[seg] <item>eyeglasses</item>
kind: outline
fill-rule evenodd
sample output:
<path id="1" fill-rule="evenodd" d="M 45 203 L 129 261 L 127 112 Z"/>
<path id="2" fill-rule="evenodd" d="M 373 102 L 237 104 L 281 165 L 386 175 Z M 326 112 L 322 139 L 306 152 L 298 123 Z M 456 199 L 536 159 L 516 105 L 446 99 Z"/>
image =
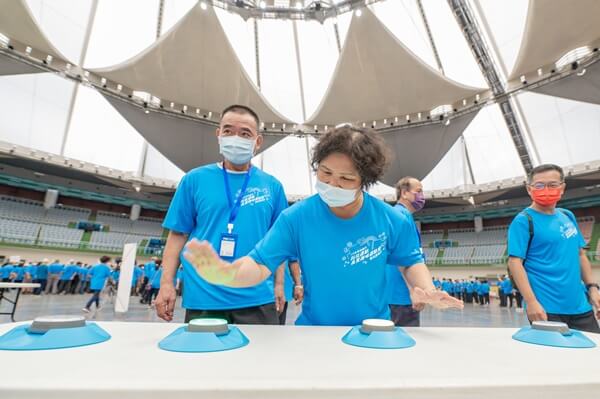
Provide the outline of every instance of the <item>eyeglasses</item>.
<path id="1" fill-rule="evenodd" d="M 545 188 L 556 189 L 561 187 L 563 183 L 562 181 L 558 182 L 555 181 L 546 183 L 540 182 L 534 183 L 529 185 L 532 189 L 537 190 L 542 190 Z"/>

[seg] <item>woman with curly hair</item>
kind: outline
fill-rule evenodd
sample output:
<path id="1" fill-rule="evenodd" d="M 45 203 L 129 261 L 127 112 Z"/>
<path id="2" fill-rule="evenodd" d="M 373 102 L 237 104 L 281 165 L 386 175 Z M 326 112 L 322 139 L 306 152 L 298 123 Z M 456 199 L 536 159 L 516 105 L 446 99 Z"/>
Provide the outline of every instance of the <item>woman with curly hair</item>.
<path id="1" fill-rule="evenodd" d="M 382 178 L 389 158 L 384 141 L 373 130 L 357 128 L 345 125 L 331 130 L 322 137 L 312 153 L 312 165 L 317 175 L 316 189 L 318 193 L 292 206 L 283 212 L 267 234 L 248 255 L 231 263 L 222 261 L 208 242 L 191 241 L 187 244 L 185 256 L 204 279 L 211 283 L 234 287 L 249 287 L 264 281 L 285 259 L 298 259 L 302 269 L 305 294 L 302 311 L 295 323 L 301 325 L 356 325 L 368 318 L 390 318 L 386 292 L 386 268 L 388 264 L 397 265 L 400 272 L 406 269 L 404 274 L 413 293 L 413 302 L 430 304 L 437 307 L 462 307 L 462 302 L 441 291 L 436 291 L 429 272 L 424 262 L 414 227 L 405 218 L 384 202 L 368 194 L 365 190 Z"/>

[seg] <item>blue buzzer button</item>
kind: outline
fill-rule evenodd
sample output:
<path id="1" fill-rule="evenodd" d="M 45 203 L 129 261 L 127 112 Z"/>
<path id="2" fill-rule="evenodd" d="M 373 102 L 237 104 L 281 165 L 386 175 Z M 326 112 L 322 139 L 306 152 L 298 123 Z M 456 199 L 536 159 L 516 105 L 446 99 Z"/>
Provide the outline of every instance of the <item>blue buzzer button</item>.
<path id="1" fill-rule="evenodd" d="M 363 321 L 362 325 L 353 327 L 342 339 L 343 342 L 349 345 L 367 348 L 378 349 L 397 349 L 408 348 L 416 345 L 416 341 L 411 337 L 401 328 L 394 326 L 393 322 L 389 320 L 375 319 L 368 319 Z"/>
<path id="2" fill-rule="evenodd" d="M 71 316 L 46 316 L 37 318 L 29 325 L 22 325 L 14 328 L 0 337 L 0 350 L 19 350 L 23 351 L 34 350 L 43 350 L 60 349 L 84 346 L 96 344 L 109 340 L 112 337 L 104 330 L 95 323 L 87 323 L 84 318 Z"/>
<path id="3" fill-rule="evenodd" d="M 194 319 L 187 325 L 179 328 L 159 342 L 158 347 L 167 351 L 195 353 L 225 351 L 239 348 L 245 346 L 249 343 L 248 339 L 237 327 L 228 325 L 226 320 L 222 319 Z"/>
<path id="4" fill-rule="evenodd" d="M 534 321 L 531 326 L 523 327 L 511 337 L 515 340 L 531 344 L 556 347 L 571 348 L 593 348 L 597 345 L 581 332 L 577 330 L 570 330 L 567 324 L 559 322 L 543 321 Z"/>

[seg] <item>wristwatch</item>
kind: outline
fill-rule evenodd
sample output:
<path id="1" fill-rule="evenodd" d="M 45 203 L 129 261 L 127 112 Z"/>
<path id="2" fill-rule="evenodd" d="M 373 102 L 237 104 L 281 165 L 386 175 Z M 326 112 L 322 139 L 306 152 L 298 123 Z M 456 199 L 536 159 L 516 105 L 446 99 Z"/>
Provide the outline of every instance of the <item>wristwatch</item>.
<path id="1" fill-rule="evenodd" d="M 586 291 L 588 291 L 589 293 L 590 288 L 594 287 L 598 290 L 600 291 L 600 285 L 596 283 L 589 283 L 591 284 L 586 284 L 585 287 L 586 287 Z"/>

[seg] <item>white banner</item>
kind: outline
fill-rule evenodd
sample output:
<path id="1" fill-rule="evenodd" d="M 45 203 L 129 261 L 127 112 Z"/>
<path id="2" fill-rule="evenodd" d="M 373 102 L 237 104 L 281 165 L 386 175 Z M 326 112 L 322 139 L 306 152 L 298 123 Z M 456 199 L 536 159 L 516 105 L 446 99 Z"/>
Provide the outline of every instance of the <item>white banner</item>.
<path id="1" fill-rule="evenodd" d="M 131 286 L 136 257 L 137 247 L 137 243 L 129 243 L 124 245 L 118 286 L 117 295 L 115 303 L 115 312 L 122 313 L 127 312 L 130 300 Z"/>

